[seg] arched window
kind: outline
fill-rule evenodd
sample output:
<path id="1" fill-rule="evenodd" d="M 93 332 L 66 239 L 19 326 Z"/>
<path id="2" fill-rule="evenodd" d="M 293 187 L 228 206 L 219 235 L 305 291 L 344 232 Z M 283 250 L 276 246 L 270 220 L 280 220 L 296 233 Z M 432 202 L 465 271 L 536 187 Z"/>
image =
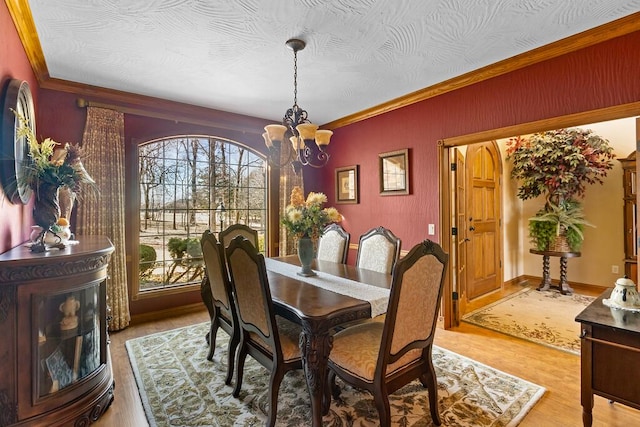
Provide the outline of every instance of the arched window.
<path id="1" fill-rule="evenodd" d="M 208 136 L 184 135 L 141 143 L 138 152 L 139 209 L 139 259 L 138 272 L 134 276 L 138 278 L 137 294 L 184 286 L 199 285 L 204 272 L 200 243 L 201 234 L 208 229 L 216 233 L 234 223 L 247 224 L 258 231 L 260 248 L 264 252 L 267 218 L 267 170 L 264 156 L 236 142 Z"/>

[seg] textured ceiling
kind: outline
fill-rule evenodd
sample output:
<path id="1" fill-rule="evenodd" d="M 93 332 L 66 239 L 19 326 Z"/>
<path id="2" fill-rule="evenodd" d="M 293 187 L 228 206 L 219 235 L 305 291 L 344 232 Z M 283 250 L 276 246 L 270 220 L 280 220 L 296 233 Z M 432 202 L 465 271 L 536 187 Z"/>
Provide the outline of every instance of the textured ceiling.
<path id="1" fill-rule="evenodd" d="M 284 45 L 287 38 L 301 38 L 307 42 L 307 48 L 298 53 L 298 104 L 309 112 L 309 118 L 316 123 L 326 123 L 383 103 L 410 93 L 640 11 L 639 0 L 57 0 L 28 0 L 50 77 L 279 121 L 287 108 L 293 104 L 293 53 Z"/>

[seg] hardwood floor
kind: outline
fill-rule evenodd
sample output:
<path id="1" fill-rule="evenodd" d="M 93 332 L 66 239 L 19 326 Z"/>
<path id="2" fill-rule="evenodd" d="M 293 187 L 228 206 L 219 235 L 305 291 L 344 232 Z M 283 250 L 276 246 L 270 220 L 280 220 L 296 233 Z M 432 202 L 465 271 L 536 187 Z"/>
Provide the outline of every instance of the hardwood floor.
<path id="1" fill-rule="evenodd" d="M 451 330 L 437 329 L 435 344 L 450 350 L 539 385 L 547 389 L 546 393 L 521 422 L 521 427 L 556 426 L 582 426 L 582 409 L 580 403 L 580 358 L 574 355 L 464 323 Z M 95 425 L 100 427 L 125 426 L 148 426 L 124 344 L 129 339 L 153 333 L 176 328 L 208 320 L 208 312 L 203 311 L 130 326 L 125 330 L 111 334 L 111 353 L 116 384 L 114 403 Z M 618 404 L 611 404 L 596 395 L 593 413 L 595 427 L 616 427 L 640 425 L 640 411 Z M 497 295 L 493 295 L 488 299 L 497 299 L 502 294 L 513 292 L 513 289 L 507 289 Z"/>

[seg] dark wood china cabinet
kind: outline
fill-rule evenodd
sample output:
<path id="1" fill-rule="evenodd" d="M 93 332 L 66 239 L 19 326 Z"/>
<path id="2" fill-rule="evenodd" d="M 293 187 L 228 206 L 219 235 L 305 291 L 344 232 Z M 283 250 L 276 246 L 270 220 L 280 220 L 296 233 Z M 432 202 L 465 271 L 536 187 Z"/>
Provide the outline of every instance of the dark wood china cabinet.
<path id="1" fill-rule="evenodd" d="M 0 426 L 37 425 L 57 426 L 62 425 L 84 426 L 93 423 L 112 403 L 114 383 L 108 346 L 106 289 L 107 267 L 110 256 L 114 249 L 108 238 L 101 236 L 78 236 L 79 243 L 61 250 L 53 249 L 43 253 L 33 253 L 23 244 L 0 255 L 0 327 L 2 337 L 0 344 Z"/>

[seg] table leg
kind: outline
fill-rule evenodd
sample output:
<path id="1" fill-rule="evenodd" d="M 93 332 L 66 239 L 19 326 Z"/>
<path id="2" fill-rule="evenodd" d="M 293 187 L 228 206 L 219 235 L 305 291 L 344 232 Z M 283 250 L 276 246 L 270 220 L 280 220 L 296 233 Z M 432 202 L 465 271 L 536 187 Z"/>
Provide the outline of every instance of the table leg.
<path id="1" fill-rule="evenodd" d="M 333 338 L 328 331 L 318 334 L 306 329 L 303 324 L 303 330 L 300 336 L 300 347 L 302 354 L 302 361 L 307 385 L 311 399 L 312 419 L 312 427 L 322 427 L 323 399 L 326 399 L 325 393 L 327 376 L 327 367 L 328 357 L 332 347 Z"/>
<path id="2" fill-rule="evenodd" d="M 592 425 L 593 418 L 591 409 L 583 408 L 582 418 L 584 427 L 591 427 Z"/>
<path id="3" fill-rule="evenodd" d="M 566 280 L 567 272 L 567 258 L 561 256 L 560 261 L 560 286 L 559 286 L 561 294 L 565 295 L 573 293 L 574 291 L 570 286 Z"/>
<path id="4" fill-rule="evenodd" d="M 551 285 L 550 272 L 550 257 L 547 255 L 543 255 L 543 279 L 541 283 L 537 289 L 539 291 L 544 291 L 549 290 Z"/>
<path id="5" fill-rule="evenodd" d="M 591 427 L 593 420 L 593 416 L 592 412 L 594 404 L 593 394 L 591 389 L 584 389 L 584 385 L 581 391 L 582 417 L 583 423 L 583 427 Z M 583 377 L 582 381 L 586 380 Z"/>

